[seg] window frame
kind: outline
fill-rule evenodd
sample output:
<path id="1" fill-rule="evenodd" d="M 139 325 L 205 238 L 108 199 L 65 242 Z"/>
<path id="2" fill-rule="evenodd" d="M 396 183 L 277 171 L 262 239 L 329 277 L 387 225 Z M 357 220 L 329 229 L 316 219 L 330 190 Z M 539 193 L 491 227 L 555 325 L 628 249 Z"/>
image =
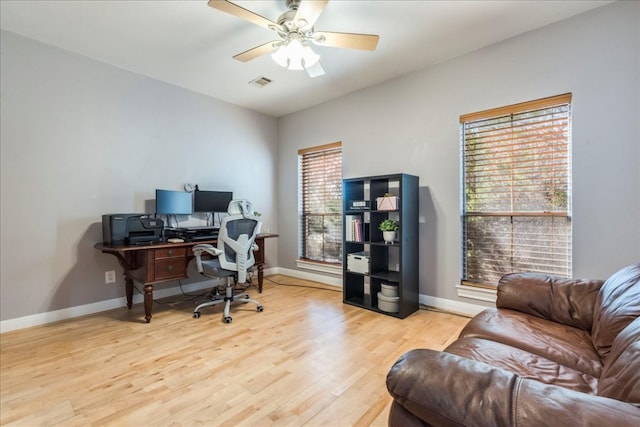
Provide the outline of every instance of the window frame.
<path id="1" fill-rule="evenodd" d="M 299 234 L 298 247 L 298 259 L 297 266 L 321 271 L 339 268 L 342 264 L 342 142 L 335 142 L 298 150 L 298 230 Z M 312 218 L 321 220 L 322 226 L 320 248 L 311 249 L 308 230 L 314 226 L 310 223 Z M 309 200 L 309 192 L 314 190 L 313 186 L 322 185 L 323 191 L 321 195 L 320 211 L 318 211 L 318 202 Z M 337 171 L 334 164 L 327 167 L 316 167 L 312 162 L 338 162 Z M 322 176 L 316 176 L 316 181 L 309 181 L 308 172 L 322 173 Z M 330 188 L 334 191 L 327 191 L 326 179 L 330 180 Z M 328 225 L 332 230 L 325 230 Z M 319 265 L 313 268 L 313 264 Z"/>
<path id="2" fill-rule="evenodd" d="M 572 94 L 568 93 L 560 95 L 482 111 L 460 116 L 461 190 L 461 286 L 495 289 L 499 275 L 514 271 L 532 271 L 570 278 L 572 272 L 571 139 Z M 527 205 L 520 200 L 514 203 L 514 199 L 525 199 L 523 188 L 534 181 L 532 177 L 518 183 L 516 178 L 506 179 L 501 178 L 505 173 L 498 170 L 506 165 L 510 167 L 512 176 L 516 164 L 526 159 L 527 167 L 539 173 L 553 171 L 560 175 L 557 181 L 554 173 L 552 185 L 560 185 L 565 193 L 561 203 L 552 202 L 552 207 L 546 210 L 514 209 L 514 206 Z M 552 231 L 548 234 L 537 232 L 534 238 L 549 237 L 544 243 L 566 250 L 557 257 L 562 265 L 555 269 L 556 255 L 551 261 L 543 260 L 550 264 L 538 269 L 530 260 L 531 269 L 513 266 L 527 266 L 520 262 L 536 249 L 525 252 L 525 256 L 513 254 L 526 245 L 515 242 L 527 233 L 514 230 L 524 222 L 530 222 L 524 227 L 533 227 L 532 223 L 537 220 L 538 227 L 549 222 Z M 510 237 L 509 256 L 498 259 L 497 271 L 490 271 L 491 267 L 474 269 L 475 277 L 470 277 L 469 266 L 470 252 L 488 242 L 494 245 L 483 245 L 483 250 L 489 253 L 502 243 L 494 226 L 494 218 L 509 218 L 510 225 L 503 226 L 502 231 L 509 229 L 506 235 Z M 483 200 L 490 208 L 469 210 L 468 192 L 469 181 L 467 165 L 478 159 L 486 160 L 488 175 L 484 178 L 489 184 Z M 491 199 L 500 200 L 500 192 L 493 189 L 507 183 L 511 193 L 510 209 L 491 212 Z M 543 112 L 540 117 L 552 116 L 553 120 L 550 124 L 531 125 L 527 123 L 538 112 Z M 493 142 L 502 138 L 515 154 L 498 159 L 500 153 L 489 150 L 506 147 L 500 142 Z M 553 144 L 566 147 L 559 151 L 559 159 L 548 161 L 545 157 L 549 151 L 557 148 Z M 499 126 L 511 127 L 511 136 L 497 138 Z M 551 138 L 540 132 L 548 128 L 557 133 Z M 477 174 L 483 171 L 482 166 L 468 166 Z M 554 161 L 566 166 L 566 170 L 556 170 Z M 472 125 L 487 131 L 477 130 L 478 138 L 470 130 Z M 474 151 L 467 150 L 467 144 L 474 144 Z M 539 188 L 534 188 L 531 193 L 542 193 Z M 489 265 L 490 255 L 484 261 L 485 267 Z M 471 217 L 478 218 L 477 223 L 472 224 Z M 477 230 L 484 230 L 485 236 L 481 233 L 473 234 Z M 520 135 L 514 130 L 525 129 Z M 554 124 L 557 117 L 561 118 L 558 122 L 563 124 Z M 487 150 L 483 157 L 477 153 Z M 493 239 L 486 239 L 487 235 L 493 235 Z M 501 271 L 503 265 L 507 266 L 506 271 Z M 484 225 L 479 225 L 484 220 L 488 222 Z M 563 138 L 557 138 L 556 134 L 561 134 Z M 539 183 L 534 187 L 543 187 Z M 556 132 L 559 127 L 563 132 Z M 561 234 L 556 229 L 564 230 Z M 564 209 L 556 209 L 557 205 Z"/>

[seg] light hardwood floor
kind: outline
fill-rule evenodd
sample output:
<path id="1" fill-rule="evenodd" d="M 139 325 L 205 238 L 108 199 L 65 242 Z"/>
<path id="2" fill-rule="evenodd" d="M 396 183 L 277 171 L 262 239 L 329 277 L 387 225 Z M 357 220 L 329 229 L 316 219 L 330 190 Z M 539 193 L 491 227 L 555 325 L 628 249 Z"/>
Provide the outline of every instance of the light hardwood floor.
<path id="1" fill-rule="evenodd" d="M 0 424 L 8 426 L 198 426 L 202 425 L 241 426 L 352 426 L 386 426 L 391 399 L 385 387 L 385 377 L 390 367 L 401 354 L 412 348 L 441 349 L 454 339 L 469 319 L 449 314 L 421 310 L 402 320 L 343 304 L 339 289 L 274 274 L 268 278 L 280 284 L 266 281 L 262 295 L 253 288 L 248 292 L 264 305 L 264 312 L 258 313 L 252 304 L 239 305 L 232 309 L 233 323 L 221 323 L 221 307 L 203 309 L 201 319 L 192 319 L 193 301 L 154 305 L 153 322 L 144 324 L 142 305 L 109 311 L 48 325 L 1 334 Z M 284 284 L 325 288 L 314 289 Z M 172 297 L 164 300 L 176 300 L 185 297 Z"/>

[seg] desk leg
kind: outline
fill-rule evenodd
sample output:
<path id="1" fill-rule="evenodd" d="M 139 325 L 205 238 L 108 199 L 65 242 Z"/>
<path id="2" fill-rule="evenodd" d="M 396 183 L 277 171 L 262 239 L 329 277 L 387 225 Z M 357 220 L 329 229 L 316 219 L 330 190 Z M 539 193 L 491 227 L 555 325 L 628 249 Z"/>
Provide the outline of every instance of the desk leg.
<path id="1" fill-rule="evenodd" d="M 153 298 L 153 285 L 149 284 L 146 284 L 143 289 L 144 289 L 144 301 L 145 317 L 146 323 L 150 323 L 152 315 L 151 314 L 152 310 Z"/>
<path id="2" fill-rule="evenodd" d="M 133 288 L 133 280 L 127 277 L 125 279 L 125 287 L 127 303 L 128 308 L 130 309 L 132 308 Z"/>
<path id="3" fill-rule="evenodd" d="M 112 255 L 116 257 L 120 265 L 124 271 L 123 273 L 125 278 L 125 291 L 127 302 L 127 306 L 130 310 L 132 308 L 133 288 L 133 280 L 128 276 L 128 272 L 132 270 L 135 263 L 135 258 L 132 252 L 128 252 L 124 257 L 121 253 L 115 252 L 107 252 L 103 250 L 102 252 Z"/>
<path id="4" fill-rule="evenodd" d="M 263 264 L 259 264 L 257 268 L 258 268 L 258 287 L 259 293 L 262 293 L 263 285 Z"/>

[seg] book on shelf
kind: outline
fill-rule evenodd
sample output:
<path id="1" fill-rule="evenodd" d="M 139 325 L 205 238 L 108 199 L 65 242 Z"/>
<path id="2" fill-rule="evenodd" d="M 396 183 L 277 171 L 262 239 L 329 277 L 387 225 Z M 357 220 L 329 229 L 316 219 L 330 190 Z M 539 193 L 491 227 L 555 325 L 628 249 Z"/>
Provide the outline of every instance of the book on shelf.
<path id="1" fill-rule="evenodd" d="M 365 242 L 365 225 L 362 220 L 361 216 L 357 215 L 345 215 L 345 234 L 346 232 L 345 240 L 353 242 Z"/>

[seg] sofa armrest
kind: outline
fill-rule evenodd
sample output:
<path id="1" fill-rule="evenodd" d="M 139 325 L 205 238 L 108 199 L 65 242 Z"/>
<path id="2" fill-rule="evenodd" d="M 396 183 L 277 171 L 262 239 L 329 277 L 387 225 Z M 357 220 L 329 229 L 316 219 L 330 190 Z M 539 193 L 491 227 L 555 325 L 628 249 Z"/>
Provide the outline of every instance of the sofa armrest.
<path id="1" fill-rule="evenodd" d="M 502 277 L 498 283 L 496 307 L 501 308 L 506 308 L 518 311 L 589 331 L 592 329 L 594 309 L 598 292 L 603 283 L 603 280 L 590 280 L 561 278 L 537 273 L 512 273 Z"/>
<path id="2" fill-rule="evenodd" d="M 448 353 L 425 349 L 416 349 L 408 352 L 401 356 L 392 367 L 387 376 L 386 383 L 388 391 L 399 405 L 428 425 L 438 426 L 503 425 L 513 425 L 511 409 L 513 405 L 508 391 L 515 387 L 516 380 L 515 376 L 485 364 L 467 359 Z"/>
<path id="3" fill-rule="evenodd" d="M 640 409 L 628 403 L 574 391 L 557 386 L 549 385 L 530 379 L 521 378 L 508 371 L 452 354 L 425 349 L 410 350 L 399 358 L 387 375 L 387 387 L 395 402 L 426 424 L 436 426 L 479 426 L 498 425 L 523 426 L 559 426 L 576 425 L 600 427 L 604 425 L 629 426 L 640 426 Z"/>

